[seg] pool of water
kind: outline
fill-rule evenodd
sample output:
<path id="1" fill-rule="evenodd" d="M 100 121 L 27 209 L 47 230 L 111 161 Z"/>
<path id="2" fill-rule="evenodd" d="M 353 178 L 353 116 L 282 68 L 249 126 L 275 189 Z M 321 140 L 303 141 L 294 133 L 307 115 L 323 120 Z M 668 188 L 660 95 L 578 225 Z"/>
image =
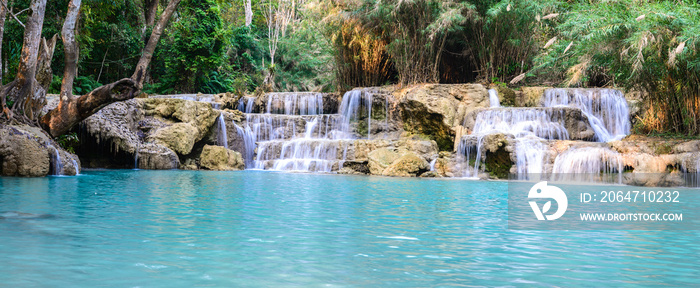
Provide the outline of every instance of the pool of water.
<path id="1" fill-rule="evenodd" d="M 454 180 L 439 180 L 282 173 L 251 171 L 231 172 L 149 171 L 112 170 L 86 172 L 78 177 L 0 178 L 0 217 L 0 287 L 88 287 L 105 286 L 128 287 L 339 287 L 540 286 L 551 287 L 592 286 L 695 286 L 700 274 L 700 233 L 695 231 L 511 231 L 507 229 L 507 182 Z"/>

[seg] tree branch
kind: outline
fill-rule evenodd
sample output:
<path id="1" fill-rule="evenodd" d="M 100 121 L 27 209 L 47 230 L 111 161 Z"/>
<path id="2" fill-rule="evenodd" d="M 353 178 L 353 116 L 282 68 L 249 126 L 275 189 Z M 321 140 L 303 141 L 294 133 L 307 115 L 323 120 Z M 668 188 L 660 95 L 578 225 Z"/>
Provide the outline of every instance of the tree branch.
<path id="1" fill-rule="evenodd" d="M 24 28 L 26 28 L 25 26 L 18 18 L 8 7 L 4 0 L 0 0 L 0 2 L 4 7 L 10 14 L 18 23 L 19 24 Z M 18 13 L 19 14 L 23 13 L 23 12 L 28 10 L 29 8 L 23 10 Z"/>
<path id="2" fill-rule="evenodd" d="M 146 71 L 149 65 L 155 49 L 164 30 L 177 7 L 181 0 L 171 0 L 168 4 L 161 16 L 161 17 L 153 30 L 150 38 L 137 65 L 134 73 L 131 78 L 135 81 L 139 90 L 142 89 Z"/>

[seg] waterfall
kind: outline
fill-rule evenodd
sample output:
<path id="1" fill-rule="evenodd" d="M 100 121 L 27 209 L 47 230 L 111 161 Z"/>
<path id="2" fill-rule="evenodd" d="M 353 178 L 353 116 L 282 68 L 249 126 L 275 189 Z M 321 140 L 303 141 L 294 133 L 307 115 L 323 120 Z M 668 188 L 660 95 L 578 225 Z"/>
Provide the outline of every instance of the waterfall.
<path id="1" fill-rule="evenodd" d="M 500 107 L 501 107 L 499 98 L 497 90 L 493 89 L 489 89 L 488 91 L 489 95 L 490 105 L 491 108 Z"/>
<path id="2" fill-rule="evenodd" d="M 138 170 L 139 165 L 138 160 L 139 156 L 139 152 L 140 148 L 138 147 L 137 147 L 134 154 L 134 170 Z"/>
<path id="3" fill-rule="evenodd" d="M 629 108 L 622 92 L 614 89 L 549 89 L 545 91 L 542 101 L 545 107 L 568 106 L 579 108 L 582 110 L 583 114 L 587 116 L 599 142 L 607 142 L 623 139 L 630 131 Z"/>
<path id="4" fill-rule="evenodd" d="M 546 140 L 566 140 L 570 138 L 564 123 L 564 111 L 547 108 L 492 108 L 482 111 L 477 114 L 474 127 L 471 134 L 463 136 L 459 143 L 457 148 L 459 160 L 466 164 L 463 174 L 464 177 L 477 177 L 482 156 L 482 146 L 486 135 L 498 133 L 513 135 L 515 142 L 516 165 L 520 179 L 527 179 L 528 174 L 543 173 L 544 159 L 544 151 L 546 147 L 541 141 Z M 473 158 L 474 164 L 469 164 Z M 464 124 L 466 127 L 466 118 Z"/>
<path id="5" fill-rule="evenodd" d="M 217 144 L 224 147 L 228 150 L 228 142 L 227 131 L 226 122 L 223 113 L 220 113 L 220 115 L 217 119 L 218 134 L 217 137 Z"/>
<path id="6" fill-rule="evenodd" d="M 239 110 L 245 111 L 245 121 L 238 124 L 233 122 L 237 135 L 242 139 L 245 150 L 244 156 L 247 169 L 266 169 L 292 171 L 331 172 L 342 168 L 348 154 L 348 149 L 353 140 L 359 138 L 356 133 L 357 126 L 362 129 L 358 122 L 363 117 L 371 115 L 373 95 L 359 90 L 347 92 L 343 97 L 337 114 L 324 114 L 324 93 L 268 93 L 263 113 L 252 113 L 250 99 L 239 100 Z M 371 117 L 367 117 L 367 138 L 371 137 Z M 388 109 L 389 103 L 386 99 L 385 104 Z M 388 120 L 383 124 L 388 127 Z"/>
<path id="7" fill-rule="evenodd" d="M 268 114 L 301 115 L 314 115 L 323 114 L 323 94 L 319 93 L 269 93 L 267 101 L 266 112 Z"/>
<path id="8" fill-rule="evenodd" d="M 76 160 L 72 158 L 71 159 L 73 165 L 74 165 L 76 173 L 76 175 L 80 175 L 80 168 Z"/>
<path id="9" fill-rule="evenodd" d="M 238 110 L 245 113 L 251 113 L 253 112 L 254 104 L 256 98 L 254 97 L 241 97 L 239 100 Z"/>
<path id="10" fill-rule="evenodd" d="M 371 139 L 371 120 L 372 110 L 373 94 L 359 90 L 353 90 L 345 93 L 342 100 L 339 110 L 341 121 L 339 125 L 339 128 L 342 133 L 337 139 L 352 139 L 351 126 L 351 122 L 359 121 L 364 111 L 361 109 L 366 109 L 367 123 L 367 139 Z"/>
<path id="11" fill-rule="evenodd" d="M 257 136 L 247 124 L 245 128 L 240 126 L 235 123 L 233 123 L 237 131 L 237 135 L 243 138 L 245 153 L 244 152 L 245 167 L 254 167 L 254 157 L 256 145 L 256 140 Z"/>
<path id="12" fill-rule="evenodd" d="M 438 159 L 439 158 L 437 158 L 433 159 L 430 163 L 430 170 L 428 171 L 435 171 L 435 166 Z"/>
<path id="13" fill-rule="evenodd" d="M 545 139 L 552 140 L 556 139 L 563 140 L 569 139 L 568 132 L 564 126 L 564 115 L 562 110 L 557 110 L 537 108 L 496 108 L 483 111 L 477 114 L 475 123 L 472 134 L 479 135 L 498 133 L 511 134 L 517 137 L 534 136 Z"/>
<path id="14" fill-rule="evenodd" d="M 590 147 L 576 148 L 572 147 L 559 155 L 555 158 L 552 173 L 557 175 L 560 180 L 568 179 L 571 180 L 597 180 L 598 175 L 602 174 L 609 174 L 616 173 L 620 178 L 618 182 L 621 182 L 621 178 L 623 170 L 623 162 L 619 153 L 606 147 Z"/>
<path id="15" fill-rule="evenodd" d="M 53 153 L 49 153 L 51 154 L 51 163 L 53 171 L 52 170 L 52 175 L 56 175 L 57 176 L 62 175 L 61 173 L 63 168 L 62 165 L 60 154 L 58 149 L 53 146 L 49 146 L 52 150 Z"/>
<path id="16" fill-rule="evenodd" d="M 544 154 L 547 148 L 541 139 L 531 137 L 533 138 L 525 138 L 517 139 L 515 148 L 516 158 L 516 166 L 518 178 L 520 180 L 536 180 L 530 178 L 531 175 L 535 177 L 544 172 L 544 161 L 545 159 Z"/>

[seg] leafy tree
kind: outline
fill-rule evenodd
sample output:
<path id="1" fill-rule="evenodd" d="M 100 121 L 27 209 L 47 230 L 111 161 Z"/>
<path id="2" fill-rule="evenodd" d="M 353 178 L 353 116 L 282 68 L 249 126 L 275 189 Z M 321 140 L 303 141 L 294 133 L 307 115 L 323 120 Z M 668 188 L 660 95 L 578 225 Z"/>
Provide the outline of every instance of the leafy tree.
<path id="1" fill-rule="evenodd" d="M 179 10 L 180 14 L 178 21 L 174 22 L 169 29 L 168 37 L 163 46 L 155 56 L 157 62 L 154 66 L 153 73 L 154 82 L 161 84 L 151 87 L 159 93 L 190 92 L 199 92 L 209 88 L 208 92 L 226 92 L 232 87 L 220 79 L 221 75 L 212 73 L 219 71 L 224 62 L 224 49 L 227 34 L 223 27 L 218 4 L 212 0 L 183 0 Z M 216 85 L 207 83 L 214 80 L 218 81 Z"/>

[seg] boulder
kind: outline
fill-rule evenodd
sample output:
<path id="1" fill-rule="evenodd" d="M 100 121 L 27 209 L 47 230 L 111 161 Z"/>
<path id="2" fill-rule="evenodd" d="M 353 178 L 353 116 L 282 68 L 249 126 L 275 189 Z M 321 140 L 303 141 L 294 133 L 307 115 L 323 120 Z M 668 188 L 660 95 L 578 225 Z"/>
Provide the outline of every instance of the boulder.
<path id="1" fill-rule="evenodd" d="M 393 163 L 386 168 L 382 173 L 382 175 L 387 176 L 414 177 L 423 173 L 429 170 L 429 163 L 424 159 L 420 157 L 415 153 L 411 152 L 406 152 L 399 158 Z"/>
<path id="2" fill-rule="evenodd" d="M 47 147 L 35 139 L 35 135 L 17 127 L 0 124 L 0 165 L 0 175 L 5 176 L 39 177 L 48 175 L 50 168 L 50 155 Z"/>
<path id="3" fill-rule="evenodd" d="M 179 99 L 157 98 L 143 99 L 143 108 L 145 115 L 163 119 L 167 122 L 174 123 L 180 122 L 189 124 L 197 130 L 194 136 L 195 142 L 200 141 L 210 130 L 220 113 L 213 110 L 211 104 L 203 102 L 188 101 Z"/>
<path id="4" fill-rule="evenodd" d="M 137 159 L 138 162 L 136 168 L 154 170 L 162 170 L 177 169 L 179 166 L 179 159 L 176 153 L 170 149 L 162 145 L 151 143 L 147 143 L 139 147 Z"/>
<path id="5" fill-rule="evenodd" d="M 502 106 L 515 106 L 516 102 L 516 95 L 515 91 L 507 87 L 500 85 L 493 85 L 489 88 L 494 89 L 498 92 L 498 94 L 501 107 Z"/>
<path id="6" fill-rule="evenodd" d="M 188 123 L 175 123 L 173 125 L 159 129 L 148 139 L 163 145 L 182 155 L 189 154 L 197 141 L 202 139 L 197 139 L 198 129 Z"/>
<path id="7" fill-rule="evenodd" d="M 244 170 L 244 161 L 240 153 L 227 149 L 221 146 L 204 145 L 200 159 L 200 163 L 201 167 L 210 170 L 228 171 L 233 170 Z"/>
<path id="8" fill-rule="evenodd" d="M 401 155 L 394 150 L 386 148 L 381 148 L 371 152 L 368 156 L 369 160 L 368 162 L 369 172 L 373 175 L 382 175 L 385 169 L 399 159 Z"/>
<path id="9" fill-rule="evenodd" d="M 51 173 L 61 175 L 75 175 L 79 173 L 80 169 L 80 162 L 75 155 L 64 150 L 56 143 L 40 128 L 26 125 L 10 125 L 0 124 L 0 175 L 5 176 L 38 177 L 45 176 Z"/>

